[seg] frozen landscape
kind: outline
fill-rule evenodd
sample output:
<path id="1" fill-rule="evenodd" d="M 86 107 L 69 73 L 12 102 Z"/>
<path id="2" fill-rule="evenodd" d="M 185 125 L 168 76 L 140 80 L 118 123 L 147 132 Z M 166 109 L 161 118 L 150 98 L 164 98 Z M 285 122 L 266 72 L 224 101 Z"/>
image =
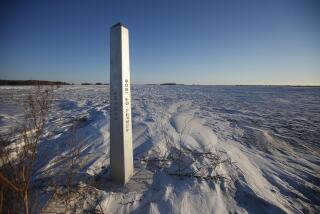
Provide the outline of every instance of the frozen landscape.
<path id="1" fill-rule="evenodd" d="M 123 187 L 110 181 L 109 170 L 109 131 L 110 121 L 109 86 L 62 86 L 55 91 L 53 107 L 50 113 L 44 135 L 38 148 L 38 157 L 32 182 L 44 184 L 53 181 L 61 185 L 64 181 L 63 176 L 58 173 L 60 169 L 66 167 L 64 159 L 59 159 L 72 151 L 72 145 L 80 149 L 76 161 L 78 167 L 73 182 L 90 187 L 84 199 L 75 200 L 75 208 L 79 213 L 81 208 L 97 212 L 110 213 L 320 213 L 320 87 L 314 87 L 194 86 L 175 85 L 171 86 L 149 85 L 133 85 L 132 90 L 132 111 L 134 162 L 134 177 Z M 22 116 L 22 103 L 28 87 L 4 87 L 0 87 L 0 133 L 6 133 Z M 49 203 L 46 212 L 62 212 L 63 204 L 57 200 Z M 48 200 L 45 194 L 40 192 L 41 204 Z"/>

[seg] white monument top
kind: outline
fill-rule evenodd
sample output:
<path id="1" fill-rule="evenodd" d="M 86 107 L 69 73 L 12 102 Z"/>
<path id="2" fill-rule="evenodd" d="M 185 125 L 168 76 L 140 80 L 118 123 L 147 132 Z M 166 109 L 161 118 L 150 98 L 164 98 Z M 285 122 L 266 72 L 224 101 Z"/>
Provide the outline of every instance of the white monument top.
<path id="1" fill-rule="evenodd" d="M 112 28 L 120 26 L 127 28 L 122 22 L 119 22 L 117 23 L 110 28 Z"/>

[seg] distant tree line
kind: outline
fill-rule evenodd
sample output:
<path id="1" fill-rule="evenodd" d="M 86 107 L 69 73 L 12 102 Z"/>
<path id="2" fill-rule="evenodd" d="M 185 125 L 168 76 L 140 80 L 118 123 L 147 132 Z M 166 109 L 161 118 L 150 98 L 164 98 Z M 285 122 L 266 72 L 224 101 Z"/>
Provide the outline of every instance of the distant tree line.
<path id="1" fill-rule="evenodd" d="M 34 80 L 0 80 L 0 85 L 13 85 L 11 86 L 20 85 L 69 85 L 69 83 L 58 81 L 52 81 Z"/>
<path id="2" fill-rule="evenodd" d="M 96 84 L 90 83 L 88 83 L 84 82 L 86 83 L 81 83 L 81 85 L 110 85 L 107 83 L 94 83 Z"/>
<path id="3" fill-rule="evenodd" d="M 35 80 L 1 80 L 0 78 L 0 85 L 18 86 L 29 85 L 71 85 L 70 83 L 59 81 L 53 81 Z M 81 85 L 110 85 L 107 83 L 91 83 L 83 82 L 85 83 L 81 83 Z M 74 83 L 71 84 L 74 85 Z"/>
<path id="4" fill-rule="evenodd" d="M 178 85 L 175 83 L 161 83 L 163 84 L 159 84 L 162 85 Z"/>

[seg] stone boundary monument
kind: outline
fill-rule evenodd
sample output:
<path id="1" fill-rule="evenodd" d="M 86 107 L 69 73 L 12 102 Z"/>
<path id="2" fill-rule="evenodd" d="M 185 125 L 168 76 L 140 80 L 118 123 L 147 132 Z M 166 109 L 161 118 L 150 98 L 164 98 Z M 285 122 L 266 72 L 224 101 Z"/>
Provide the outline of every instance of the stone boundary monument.
<path id="1" fill-rule="evenodd" d="M 123 183 L 124 184 L 128 182 L 133 173 L 133 159 L 132 136 L 131 107 L 130 75 L 129 44 L 129 31 L 123 24 L 118 23 L 111 27 L 110 38 L 110 101 L 111 105 L 110 116 L 110 156 L 111 176 L 112 180 Z"/>

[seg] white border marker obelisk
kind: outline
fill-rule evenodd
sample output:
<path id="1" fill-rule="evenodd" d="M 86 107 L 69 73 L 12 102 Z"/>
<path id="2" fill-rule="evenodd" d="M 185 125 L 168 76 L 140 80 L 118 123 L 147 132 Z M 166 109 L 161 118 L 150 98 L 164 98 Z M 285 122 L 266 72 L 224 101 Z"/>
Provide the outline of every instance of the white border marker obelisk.
<path id="1" fill-rule="evenodd" d="M 129 33 L 127 28 L 120 23 L 118 23 L 111 27 L 110 40 L 110 99 L 111 103 L 110 120 L 110 156 L 111 176 L 114 181 L 125 183 L 129 180 L 133 173 L 133 159 L 132 136 L 131 109 L 130 73 L 129 50 Z"/>

